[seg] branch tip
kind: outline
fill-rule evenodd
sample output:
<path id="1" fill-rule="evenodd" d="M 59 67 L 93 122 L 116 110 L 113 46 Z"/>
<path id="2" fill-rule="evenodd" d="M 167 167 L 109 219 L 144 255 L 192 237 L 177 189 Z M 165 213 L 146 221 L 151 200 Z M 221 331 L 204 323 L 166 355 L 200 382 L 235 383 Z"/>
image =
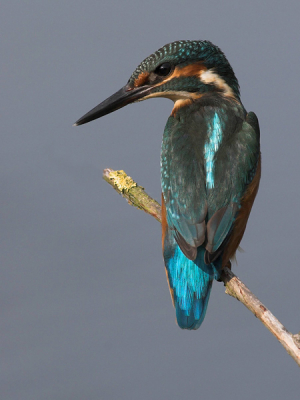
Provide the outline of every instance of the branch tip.
<path id="1" fill-rule="evenodd" d="M 235 298 L 245 305 L 267 328 L 278 340 L 300 367 L 300 333 L 292 335 L 260 301 L 248 288 L 229 268 L 225 267 L 222 272 L 220 281 L 223 281 L 226 288 L 225 293 Z M 103 172 L 103 178 L 120 194 L 127 199 L 130 204 L 142 210 L 156 218 L 157 221 L 161 222 L 161 208 L 159 204 L 145 192 L 143 187 L 137 185 L 135 181 L 131 178 L 122 170 L 117 171 L 107 168 Z"/>

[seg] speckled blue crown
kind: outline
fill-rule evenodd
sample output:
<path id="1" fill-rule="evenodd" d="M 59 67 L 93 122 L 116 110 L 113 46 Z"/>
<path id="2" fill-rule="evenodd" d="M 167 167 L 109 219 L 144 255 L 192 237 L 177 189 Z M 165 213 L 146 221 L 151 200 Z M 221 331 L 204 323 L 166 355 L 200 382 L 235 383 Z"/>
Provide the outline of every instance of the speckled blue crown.
<path id="1" fill-rule="evenodd" d="M 232 68 L 229 63 L 226 57 L 219 47 L 216 46 L 209 41 L 203 40 L 205 41 L 176 41 L 162 47 L 142 61 L 131 76 L 128 82 L 129 84 L 133 84 L 134 82 L 142 72 L 150 72 L 155 70 L 157 66 L 165 62 L 175 63 L 183 65 L 198 61 L 202 61 L 208 69 L 214 68 L 215 72 L 217 72 L 239 95 L 239 85 Z"/>

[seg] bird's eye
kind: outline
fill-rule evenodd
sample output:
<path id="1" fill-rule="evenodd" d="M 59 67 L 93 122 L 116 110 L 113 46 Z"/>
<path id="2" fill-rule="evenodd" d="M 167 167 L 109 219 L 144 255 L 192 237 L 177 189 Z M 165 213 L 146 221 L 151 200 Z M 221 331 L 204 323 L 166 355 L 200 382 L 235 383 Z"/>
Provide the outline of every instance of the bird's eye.
<path id="1" fill-rule="evenodd" d="M 171 64 L 167 62 L 160 65 L 156 68 L 154 72 L 158 75 L 161 76 L 167 76 L 170 72 L 172 68 L 172 66 Z"/>

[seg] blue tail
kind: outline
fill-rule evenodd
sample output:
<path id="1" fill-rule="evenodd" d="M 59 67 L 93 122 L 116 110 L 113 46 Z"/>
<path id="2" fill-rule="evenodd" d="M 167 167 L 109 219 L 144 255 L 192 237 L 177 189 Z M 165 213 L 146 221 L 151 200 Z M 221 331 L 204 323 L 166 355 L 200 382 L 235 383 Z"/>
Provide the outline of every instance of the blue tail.
<path id="1" fill-rule="evenodd" d="M 214 277 L 218 277 L 218 270 L 213 264 L 207 265 L 204 262 L 204 256 L 205 250 L 201 245 L 198 250 L 196 259 L 192 261 L 184 255 L 175 241 L 171 244 L 169 240 L 167 244 L 165 241 L 164 256 L 165 262 L 170 289 L 171 294 L 176 311 L 177 322 L 180 328 L 192 330 L 198 329 L 203 321 L 205 316 Z"/>

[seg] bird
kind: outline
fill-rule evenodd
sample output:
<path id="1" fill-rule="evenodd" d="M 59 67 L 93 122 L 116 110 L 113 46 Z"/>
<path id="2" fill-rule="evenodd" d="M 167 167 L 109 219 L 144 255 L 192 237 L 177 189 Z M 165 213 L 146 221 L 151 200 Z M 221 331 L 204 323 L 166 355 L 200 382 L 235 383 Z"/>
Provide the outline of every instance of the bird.
<path id="1" fill-rule="evenodd" d="M 222 50 L 208 40 L 184 40 L 170 43 L 162 47 L 141 62 L 132 74 L 125 86 L 80 118 L 74 125 L 81 125 L 111 113 L 129 104 L 156 97 L 164 97 L 172 100 L 174 105 L 163 132 L 161 151 L 162 225 L 162 244 L 164 263 L 172 301 L 175 308 L 177 324 L 181 329 L 194 330 L 198 329 L 204 320 L 211 291 L 213 280 L 221 280 L 222 269 L 229 268 L 244 234 L 253 203 L 258 191 L 261 173 L 260 135 L 258 119 L 254 112 L 247 112 L 241 101 L 239 83 L 231 66 Z"/>

